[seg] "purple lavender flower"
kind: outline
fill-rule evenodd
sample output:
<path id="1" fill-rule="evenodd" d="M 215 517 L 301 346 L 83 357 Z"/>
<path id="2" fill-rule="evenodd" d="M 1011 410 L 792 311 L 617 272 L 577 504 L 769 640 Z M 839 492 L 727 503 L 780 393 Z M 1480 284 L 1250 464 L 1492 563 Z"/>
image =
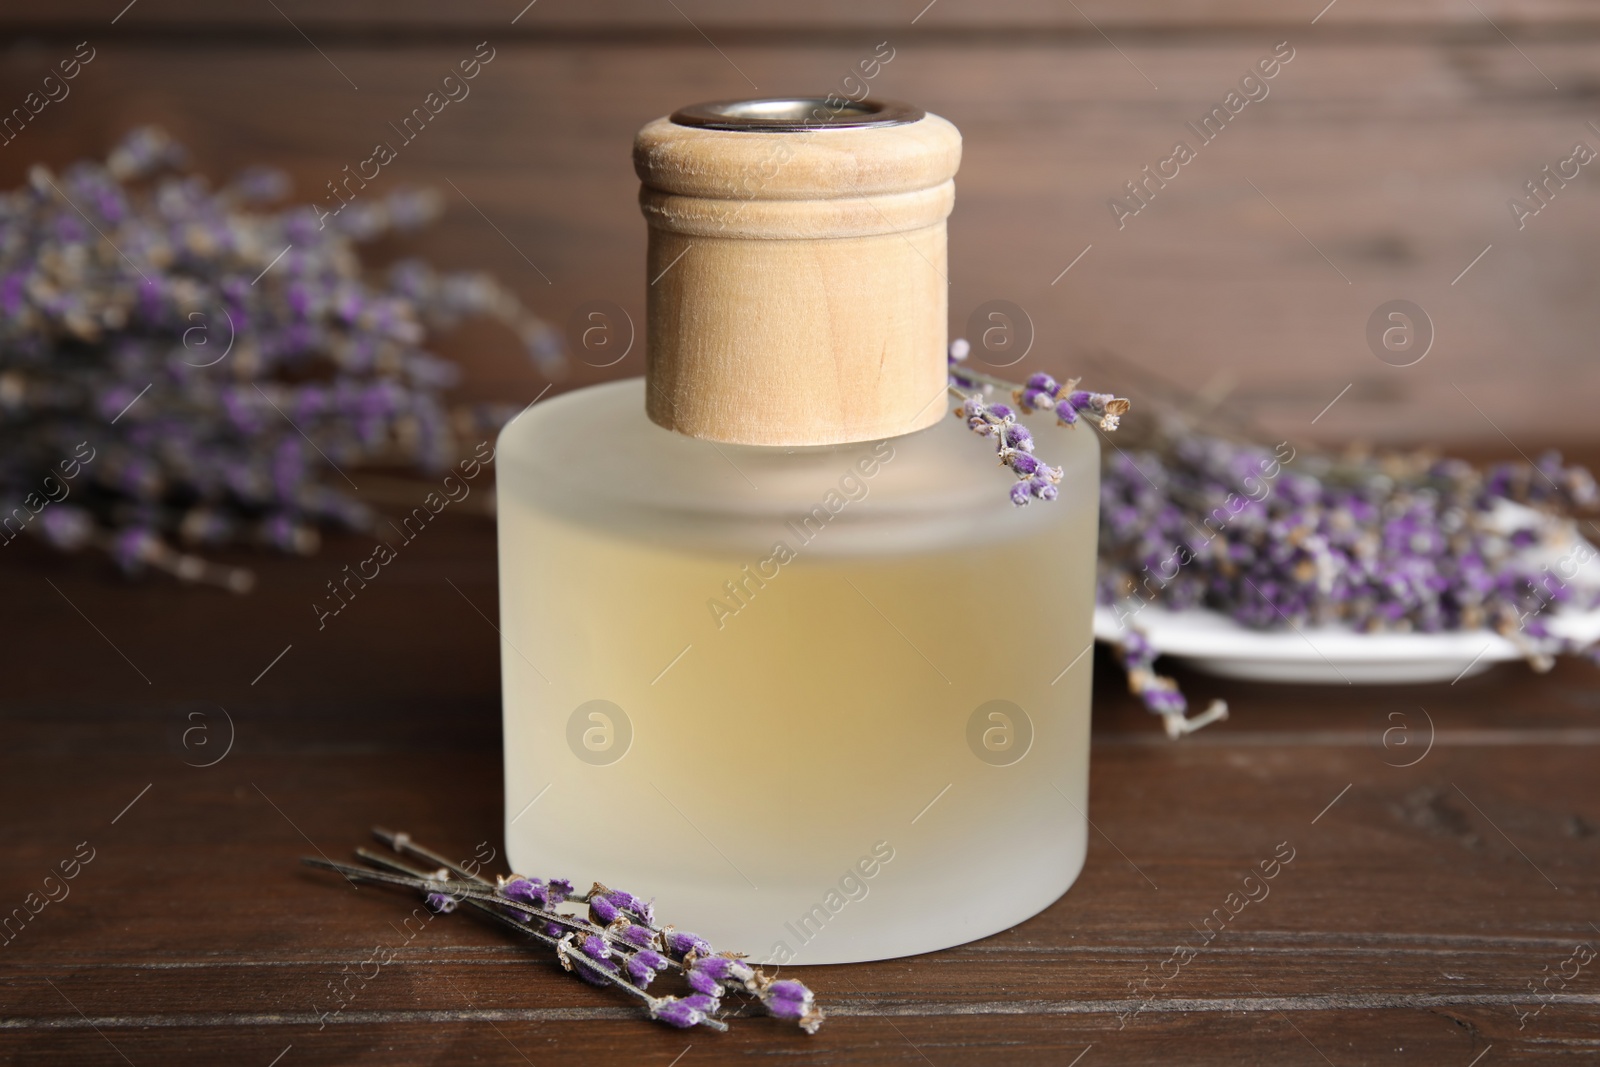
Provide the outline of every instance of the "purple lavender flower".
<path id="1" fill-rule="evenodd" d="M 741 984 L 750 980 L 754 973 L 752 969 L 739 958 L 722 955 L 698 958 L 694 966 L 718 981 L 733 981 Z"/>
<path id="2" fill-rule="evenodd" d="M 684 997 L 666 997 L 652 1003 L 651 1008 L 652 1017 L 677 1028 L 684 1029 L 699 1025 L 707 1020 L 720 1006 L 715 998 L 701 994 Z"/>
<path id="3" fill-rule="evenodd" d="M 589 902 L 589 913 L 592 920 L 601 925 L 608 925 L 618 919 L 623 912 L 603 894 L 597 894 L 590 897 Z"/>
<path id="4" fill-rule="evenodd" d="M 641 989 L 646 988 L 659 972 L 667 970 L 671 964 L 667 958 L 652 950 L 646 949 L 638 952 L 627 959 L 625 967 L 629 975 Z"/>
<path id="5" fill-rule="evenodd" d="M 627 944 L 640 948 L 651 948 L 658 944 L 658 934 L 650 927 L 633 924 L 629 924 L 619 927 L 616 932 L 618 937 Z"/>
<path id="6" fill-rule="evenodd" d="M 797 1021 L 807 1033 L 815 1033 L 823 1021 L 823 1013 L 815 1006 L 813 993 L 800 982 L 792 980 L 779 980 L 767 984 L 761 995 L 762 1004 L 768 1012 L 775 1017 Z"/>
<path id="7" fill-rule="evenodd" d="M 1364 632 L 1494 630 L 1523 642 L 1535 667 L 1547 663 L 1550 650 L 1582 651 L 1552 638 L 1544 614 L 1566 604 L 1600 605 L 1600 589 L 1541 571 L 1531 561 L 1559 545 L 1570 544 L 1571 522 L 1564 512 L 1594 503 L 1593 478 L 1551 455 L 1536 465 L 1501 464 L 1480 472 L 1464 462 L 1403 455 L 1353 459 L 1313 456 L 1289 470 L 1296 453 L 1286 442 L 1272 449 L 1188 431 L 1158 440 L 1151 450 L 1105 456 L 1102 471 L 1099 599 L 1128 624 L 1149 603 L 1173 610 L 1207 607 L 1251 628 L 1274 629 L 1333 624 Z M 1173 681 L 1154 672 L 1155 651 L 1133 630 L 1122 649 L 1131 689 L 1178 734 L 1226 714 L 1218 705 L 1185 720 L 1186 703 Z M 1074 392 L 1068 401 L 1113 414 L 1113 397 Z M 1533 516 L 1508 524 L 1500 518 L 1508 501 L 1534 507 Z"/>
<path id="8" fill-rule="evenodd" d="M 590 896 L 591 911 L 599 916 L 602 912 L 610 917 L 599 920 L 605 923 L 613 922 L 620 914 L 648 925 L 654 922 L 653 904 L 624 891 L 607 889 L 597 886 Z M 596 904 L 600 904 L 600 910 L 596 911 Z"/>
<path id="9" fill-rule="evenodd" d="M 0 471 L 0 514 L 9 514 L 81 445 L 97 457 L 74 476 L 75 520 L 41 519 L 23 528 L 62 549 L 96 546 L 132 573 L 152 569 L 243 591 L 248 573 L 210 564 L 173 547 L 197 505 L 219 517 L 196 543 L 313 551 L 319 526 L 372 527 L 374 513 L 329 482 L 330 460 L 346 470 L 363 462 L 436 470 L 456 462 L 461 431 L 489 437 L 518 406 L 490 405 L 452 414 L 439 393 L 457 377 L 454 366 L 422 350 L 426 334 L 470 316 L 496 317 L 521 337 L 541 370 L 552 377 L 562 369 L 558 336 L 485 275 L 442 274 L 416 262 L 376 284 L 363 275 L 352 237 L 370 238 L 437 215 L 437 194 L 366 192 L 335 225 L 322 229 L 303 204 L 263 209 L 288 191 L 283 172 L 255 169 L 213 192 L 200 177 L 182 173 L 187 153 L 159 129 L 135 129 L 103 162 L 77 162 L 57 176 L 40 166 L 7 198 L 6 239 L 0 243 L 0 395 L 13 434 Z M 76 264 L 70 284 L 61 284 L 61 263 Z"/>
<path id="10" fill-rule="evenodd" d="M 711 945 L 703 939 L 694 934 L 674 930 L 669 927 L 663 931 L 667 951 L 674 959 L 681 960 L 692 952 L 698 955 L 708 956 L 714 953 Z"/>
<path id="11" fill-rule="evenodd" d="M 770 1001 L 782 1002 L 786 1004 L 799 1004 L 808 1007 L 814 1000 L 812 992 L 800 982 L 793 980 L 779 980 L 771 983 L 766 990 L 765 998 Z M 791 1008 L 783 1008 L 787 1011 Z"/>
<path id="12" fill-rule="evenodd" d="M 756 971 L 738 958 L 719 955 L 702 957 L 695 960 L 685 975 L 687 981 L 696 991 L 721 997 L 725 985 L 734 985 L 757 993 Z"/>
<path id="13" fill-rule="evenodd" d="M 1033 452 L 1034 445 L 1031 433 L 1023 426 L 1014 424 L 1005 426 L 1004 439 L 1007 446 L 1026 452 Z M 995 405 L 991 410 L 997 415 L 1008 420 L 1015 417 L 1009 410 L 1000 405 Z"/>
<path id="14" fill-rule="evenodd" d="M 620 912 L 615 920 L 602 927 L 573 911 L 547 912 L 534 923 L 516 918 L 517 907 L 557 906 L 550 894 L 566 897 L 572 884 L 564 879 L 539 880 L 518 875 L 498 876 L 493 893 L 488 891 L 473 860 L 455 864 L 415 842 L 410 835 L 378 829 L 374 834 L 405 857 L 426 859 L 438 867 L 428 874 L 362 854 L 373 867 L 357 867 L 330 862 L 324 857 L 307 857 L 306 863 L 340 872 L 347 879 L 418 890 L 429 906 L 442 914 L 465 904 L 468 913 L 487 916 L 553 948 L 563 969 L 598 987 L 611 989 L 641 1001 L 652 1017 L 676 1027 L 703 1026 L 722 1031 L 729 1027 L 718 1016 L 722 997 L 731 991 L 775 1006 L 775 1014 L 798 1020 L 809 1033 L 822 1021 L 809 991 L 797 981 L 774 982 L 736 953 L 714 953 L 710 945 L 693 934 L 651 928 L 649 918 L 634 922 L 630 916 L 652 916 L 652 904 L 636 896 L 595 884 L 582 901 L 602 900 Z M 661 975 L 680 971 L 692 995 L 655 997 L 646 991 Z M 658 951 L 657 938 L 670 950 Z"/>
<path id="15" fill-rule="evenodd" d="M 532 879 L 514 874 L 510 879 L 502 881 L 499 887 L 501 895 L 513 901 L 519 901 L 540 909 L 546 909 L 549 905 L 548 891 L 542 879 Z M 519 912 L 519 917 L 526 922 L 532 919 L 531 914 Z"/>
<path id="16" fill-rule="evenodd" d="M 1073 425 L 1078 421 L 1080 408 L 1070 401 L 1077 397 L 1090 418 L 1106 432 L 1117 428 L 1119 416 L 1128 410 L 1128 401 L 1109 394 L 1076 392 L 1077 379 L 1062 384 L 1044 372 L 1031 375 L 1021 387 L 960 365 L 970 350 L 963 339 L 951 344 L 949 387 L 962 401 L 954 412 L 975 434 L 995 440 L 999 462 L 1013 470 L 1019 480 L 1008 492 L 1015 506 L 1024 506 L 1035 500 L 1055 500 L 1063 472 L 1034 458 L 1035 443 L 1032 433 L 1018 421 L 1019 411 L 1003 403 L 989 403 L 984 396 L 995 387 L 1009 389 L 1022 415 L 1054 407 L 1060 424 Z"/>
<path id="17" fill-rule="evenodd" d="M 707 971 L 697 965 L 689 968 L 685 973 L 685 979 L 688 985 L 697 992 L 710 996 L 720 998 L 724 992 L 723 986 L 716 981 Z"/>
<path id="18" fill-rule="evenodd" d="M 571 970 L 591 985 L 605 987 L 611 984 L 613 979 L 621 973 L 621 966 L 613 960 L 595 960 L 585 957 L 581 963 L 575 963 Z"/>

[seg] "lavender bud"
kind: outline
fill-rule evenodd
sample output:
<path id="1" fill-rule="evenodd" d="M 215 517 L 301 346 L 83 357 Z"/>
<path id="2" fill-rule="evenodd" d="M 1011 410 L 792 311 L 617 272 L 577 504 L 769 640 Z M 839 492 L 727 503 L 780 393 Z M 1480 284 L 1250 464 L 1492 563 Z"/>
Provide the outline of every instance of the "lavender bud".
<path id="1" fill-rule="evenodd" d="M 769 1014 L 779 1018 L 798 1020 L 802 1018 L 810 1008 L 810 1004 L 806 1001 L 796 998 L 790 998 L 773 996 L 766 999 L 763 1003 Z"/>
<path id="2" fill-rule="evenodd" d="M 1049 406 L 1053 402 L 1053 398 L 1046 390 L 1028 388 L 1021 390 L 1017 395 L 1018 401 L 1025 411 L 1032 411 Z"/>
<path id="3" fill-rule="evenodd" d="M 763 1007 L 774 1017 L 794 1020 L 808 1033 L 815 1033 L 822 1023 L 823 1015 L 815 1006 L 813 993 L 801 983 L 790 979 L 771 983 L 762 994 Z"/>
<path id="4" fill-rule="evenodd" d="M 585 961 L 574 965 L 573 970 L 583 979 L 593 985 L 604 987 L 611 984 L 611 979 L 615 977 L 620 973 L 621 969 L 616 962 L 609 960 L 601 960 L 585 959 Z"/>
<path id="5" fill-rule="evenodd" d="M 643 950 L 630 957 L 625 964 L 625 968 L 632 979 L 640 988 L 646 988 L 659 971 L 666 970 L 671 963 L 665 957 L 651 950 Z"/>
<path id="6" fill-rule="evenodd" d="M 650 1004 L 652 1017 L 667 1024 L 681 1029 L 695 1026 L 705 1021 L 709 1014 L 719 1009 L 720 1005 L 715 998 L 698 994 L 683 998 L 671 997 L 663 998 Z"/>
<path id="7" fill-rule="evenodd" d="M 813 993 L 803 985 L 793 979 L 786 979 L 780 982 L 775 982 L 767 987 L 762 999 L 770 1013 L 785 1019 L 797 1019 L 811 1009 L 814 999 Z"/>
<path id="8" fill-rule="evenodd" d="M 717 982 L 737 984 L 748 989 L 752 988 L 755 980 L 755 971 L 740 959 L 726 956 L 712 956 L 697 959 L 692 970 L 706 975 Z"/>
<path id="9" fill-rule="evenodd" d="M 448 894 L 440 893 L 430 893 L 425 896 L 425 903 L 434 913 L 445 914 L 455 911 L 458 905 L 456 899 Z"/>
<path id="10" fill-rule="evenodd" d="M 531 879 L 514 875 L 499 886 L 499 891 L 502 896 L 511 900 L 527 904 L 540 909 L 548 907 L 547 890 L 541 879 Z M 518 913 L 523 921 L 529 921 L 532 917 L 526 913 Z"/>
<path id="11" fill-rule="evenodd" d="M 772 982 L 767 988 L 767 992 L 770 996 L 789 999 L 798 999 L 808 1002 L 814 1000 L 814 994 L 802 983 L 797 980 L 787 979 Z"/>
<path id="12" fill-rule="evenodd" d="M 652 1005 L 651 1010 L 652 1018 L 676 1028 L 685 1029 L 693 1027 L 704 1021 L 704 1014 L 694 1009 L 678 998 L 667 998 Z"/>
<path id="13" fill-rule="evenodd" d="M 698 955 L 709 956 L 714 951 L 708 942 L 694 934 L 669 929 L 663 932 L 668 953 L 675 959 L 681 959 L 692 951 Z"/>
<path id="14" fill-rule="evenodd" d="M 688 985 L 697 992 L 714 997 L 720 997 L 724 991 L 722 986 L 705 971 L 700 968 L 697 964 L 685 973 L 685 979 Z"/>
<path id="15" fill-rule="evenodd" d="M 612 890 L 606 894 L 608 901 L 616 907 L 639 921 L 649 924 L 654 922 L 653 902 L 647 902 L 629 893 L 619 890 Z"/>
<path id="16" fill-rule="evenodd" d="M 589 899 L 589 912 L 592 920 L 601 926 L 608 925 L 614 921 L 621 915 L 621 911 L 604 895 L 595 895 Z"/>
<path id="17" fill-rule="evenodd" d="M 624 943 L 640 948 L 652 948 L 657 942 L 657 934 L 648 927 L 630 924 L 622 927 L 617 931 L 617 935 Z"/>

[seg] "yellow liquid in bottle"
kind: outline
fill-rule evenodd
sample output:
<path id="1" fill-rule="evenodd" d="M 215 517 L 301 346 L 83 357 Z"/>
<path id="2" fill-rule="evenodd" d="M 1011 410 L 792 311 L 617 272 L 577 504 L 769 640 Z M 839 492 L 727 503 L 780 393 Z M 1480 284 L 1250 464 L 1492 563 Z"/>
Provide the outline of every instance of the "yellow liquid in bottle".
<path id="1" fill-rule="evenodd" d="M 625 453 L 649 443 L 637 492 L 611 505 L 566 507 L 582 487 L 549 485 L 563 459 L 539 450 L 575 435 L 566 420 L 594 429 L 637 394 L 622 383 L 597 411 L 538 411 L 545 421 L 509 428 L 500 445 L 500 547 L 508 852 L 521 873 L 601 882 L 656 900 L 658 918 L 759 960 L 807 964 L 884 958 L 953 945 L 1006 928 L 1046 907 L 1074 880 L 1084 858 L 1095 529 L 1094 439 L 1083 429 L 1044 453 L 1070 465 L 1061 500 L 1014 510 L 989 446 L 955 424 L 873 446 L 809 451 L 710 448 L 647 425 L 605 435 Z"/>

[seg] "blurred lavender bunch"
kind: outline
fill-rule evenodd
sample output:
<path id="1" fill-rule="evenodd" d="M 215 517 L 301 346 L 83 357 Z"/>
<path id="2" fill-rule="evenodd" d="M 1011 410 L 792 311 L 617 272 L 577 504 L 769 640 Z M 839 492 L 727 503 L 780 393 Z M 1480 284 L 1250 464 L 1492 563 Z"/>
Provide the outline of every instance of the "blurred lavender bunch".
<path id="1" fill-rule="evenodd" d="M 497 318 L 517 333 L 542 372 L 556 377 L 564 364 L 560 339 L 490 277 L 440 272 L 416 260 L 397 263 L 380 282 L 364 279 L 356 245 L 386 233 L 410 230 L 432 220 L 440 209 L 433 193 L 401 192 L 348 206 L 325 230 L 306 206 L 266 207 L 288 193 L 287 176 L 267 169 L 250 170 L 217 192 L 184 168 L 185 152 L 161 131 L 149 127 L 132 132 L 103 162 L 79 162 L 58 176 L 36 165 L 24 186 L 0 198 L 0 545 L 29 532 L 64 550 L 103 548 L 129 573 L 152 568 L 245 591 L 249 572 L 212 565 L 188 550 L 243 544 L 299 553 L 315 551 L 323 524 L 365 529 L 374 517 L 328 475 L 367 463 L 441 469 L 456 460 L 459 437 L 503 423 L 510 410 L 447 410 L 440 392 L 455 381 L 455 367 L 422 348 L 427 330 L 447 328 L 467 315 Z"/>
<path id="2" fill-rule="evenodd" d="M 1546 453 L 1536 464 L 1502 463 L 1481 471 L 1468 463 L 1423 452 L 1377 456 L 1358 449 L 1340 456 L 1299 455 L 1286 441 L 1272 449 L 1198 432 L 1175 420 L 1155 432 L 1146 446 L 1103 456 L 1099 546 L 1099 601 L 1116 613 L 1128 636 L 1120 649 L 1132 687 L 1176 736 L 1201 723 L 1183 718 L 1187 703 L 1175 684 L 1152 669 L 1159 651 L 1138 628 L 1138 612 L 1153 604 L 1172 611 L 1207 608 L 1253 629 L 1282 629 L 1334 624 L 1369 633 L 1491 629 L 1522 647 L 1535 669 L 1549 669 L 1552 652 L 1585 652 L 1551 635 L 1545 612 L 1562 605 L 1595 607 L 1600 592 L 1575 580 L 1578 567 L 1595 553 L 1580 540 L 1571 513 L 1600 502 L 1595 481 L 1585 469 L 1564 465 L 1558 453 Z"/>
<path id="3" fill-rule="evenodd" d="M 304 864 L 338 872 L 350 880 L 407 888 L 419 893 L 434 913 L 450 913 L 463 904 L 477 915 L 525 935 L 553 949 L 562 968 L 597 986 L 615 989 L 639 1001 L 651 1019 L 682 1029 L 700 1026 L 724 1031 L 722 999 L 732 993 L 778 1019 L 794 1022 L 809 1035 L 816 1032 L 825 1018 L 810 989 L 796 980 L 771 978 L 736 953 L 717 953 L 703 938 L 657 923 L 653 904 L 627 892 L 594 884 L 586 894 L 576 894 L 570 880 L 517 875 L 499 876 L 492 883 L 478 873 L 412 841 L 409 835 L 375 828 L 373 834 L 397 853 L 427 862 L 431 869 L 420 869 L 362 848 L 356 853 L 369 867 L 340 864 L 318 857 L 304 857 Z M 664 974 L 682 985 L 682 994 L 655 995 L 646 990 Z"/>
<path id="4" fill-rule="evenodd" d="M 1023 507 L 1035 499 L 1055 501 L 1063 471 L 1047 464 L 1034 455 L 1035 443 L 1031 432 L 1018 421 L 1018 415 L 1044 410 L 1054 413 L 1059 426 L 1075 427 L 1082 418 L 1108 432 L 1116 430 L 1129 408 L 1129 401 L 1112 395 L 1078 390 L 1078 378 L 1060 384 L 1048 374 L 1036 373 L 1019 385 L 977 370 L 965 364 L 970 352 L 970 343 L 960 337 L 951 343 L 948 355 L 948 392 L 962 401 L 953 411 L 978 435 L 994 439 L 998 460 L 1015 474 L 1017 480 L 1010 489 L 1011 502 Z M 1010 394 L 1016 406 L 990 402 L 985 398 L 998 388 Z"/>

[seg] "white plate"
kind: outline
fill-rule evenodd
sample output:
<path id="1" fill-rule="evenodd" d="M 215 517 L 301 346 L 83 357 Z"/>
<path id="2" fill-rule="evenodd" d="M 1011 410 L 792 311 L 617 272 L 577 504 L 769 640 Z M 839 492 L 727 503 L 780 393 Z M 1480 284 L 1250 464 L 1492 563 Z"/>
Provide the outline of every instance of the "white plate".
<path id="1" fill-rule="evenodd" d="M 1203 609 L 1174 612 L 1132 600 L 1133 615 L 1124 617 L 1142 630 L 1160 652 L 1186 661 L 1199 670 L 1225 677 L 1263 681 L 1332 684 L 1425 683 L 1451 681 L 1481 673 L 1494 663 L 1524 659 L 1524 652 L 1509 639 L 1489 630 L 1436 633 L 1360 633 L 1343 626 L 1306 627 L 1279 631 L 1254 631 L 1213 610 Z M 1600 610 L 1553 610 L 1541 618 L 1554 636 L 1587 644 L 1600 639 Z M 1118 644 L 1125 626 L 1111 609 L 1100 605 L 1094 613 L 1095 638 Z M 1579 590 L 1600 588 L 1600 554 L 1589 544 L 1589 558 L 1576 568 L 1570 583 Z M 1558 551 L 1546 549 L 1533 562 L 1555 564 L 1573 551 L 1575 542 Z M 1499 517 L 1509 525 L 1530 513 L 1518 505 L 1502 504 Z"/>
<path id="2" fill-rule="evenodd" d="M 1176 657 L 1211 675 L 1259 681 L 1331 684 L 1368 684 L 1448 682 L 1480 673 L 1495 663 L 1523 659 L 1523 653 L 1509 639 L 1487 630 L 1436 633 L 1359 633 L 1345 627 L 1305 627 L 1297 631 L 1257 631 L 1246 628 L 1224 615 L 1207 609 L 1174 612 L 1149 605 L 1130 618 L 1162 653 Z M 1545 623 L 1554 635 L 1589 643 L 1600 638 L 1600 611 L 1550 613 Z M 1122 639 L 1123 628 L 1110 608 L 1096 607 L 1094 622 L 1095 638 L 1116 643 Z"/>

